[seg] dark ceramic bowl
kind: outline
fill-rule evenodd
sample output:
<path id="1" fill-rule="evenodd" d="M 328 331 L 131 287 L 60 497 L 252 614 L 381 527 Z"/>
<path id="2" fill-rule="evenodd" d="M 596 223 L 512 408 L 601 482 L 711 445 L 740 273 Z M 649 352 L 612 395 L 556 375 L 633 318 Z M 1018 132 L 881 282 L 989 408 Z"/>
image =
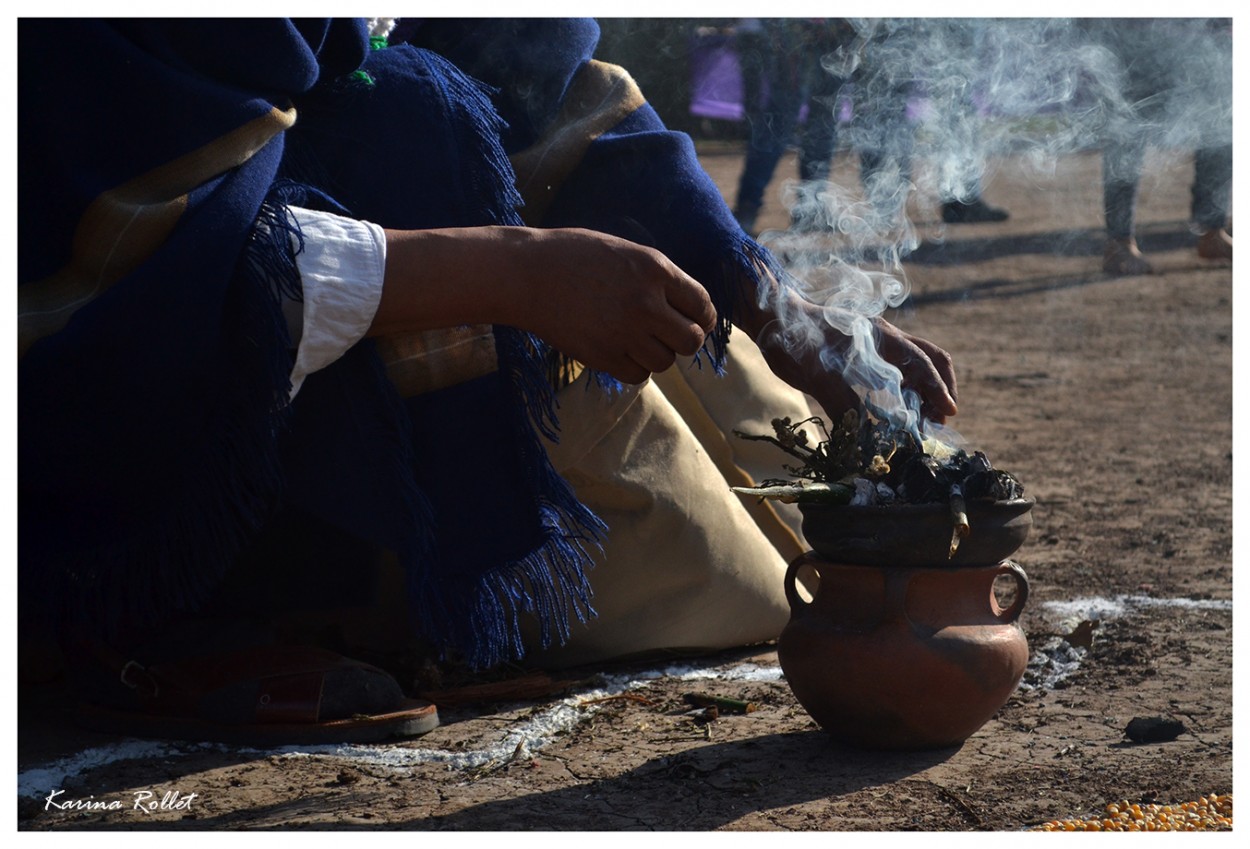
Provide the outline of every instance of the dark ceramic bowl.
<path id="1" fill-rule="evenodd" d="M 953 527 L 949 508 L 944 504 L 904 504 L 862 507 L 820 504 L 798 504 L 803 515 L 802 530 L 808 543 L 819 555 L 832 562 L 860 565 L 911 567 L 993 565 L 1011 556 L 1025 541 L 1032 523 L 1031 511 L 1035 498 L 999 502 L 971 501 L 966 505 L 970 534 L 962 540 L 953 557 L 948 557 Z"/>

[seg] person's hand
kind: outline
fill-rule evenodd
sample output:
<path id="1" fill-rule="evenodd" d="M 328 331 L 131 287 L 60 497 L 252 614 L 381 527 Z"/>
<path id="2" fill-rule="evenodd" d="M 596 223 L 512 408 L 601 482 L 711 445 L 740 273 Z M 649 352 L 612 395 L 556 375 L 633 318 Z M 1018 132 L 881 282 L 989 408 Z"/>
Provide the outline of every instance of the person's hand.
<path id="1" fill-rule="evenodd" d="M 591 368 L 601 370 L 627 383 L 640 383 L 671 366 L 678 356 L 694 355 L 716 323 L 716 314 L 706 290 L 658 251 L 613 236 L 582 229 L 534 230 L 536 241 L 533 287 L 538 296 L 530 299 L 517 324 L 550 343 L 554 348 Z"/>
<path id="2" fill-rule="evenodd" d="M 837 369 L 826 364 L 823 351 L 842 359 L 851 348 L 851 339 L 827 323 L 819 314 L 820 307 L 797 301 L 789 307 L 790 317 L 785 324 L 777 320 L 766 321 L 755 338 L 771 369 L 788 384 L 812 396 L 835 422 L 848 410 L 863 407 L 860 398 Z M 955 373 L 950 355 L 933 343 L 905 332 L 881 318 L 872 319 L 873 335 L 877 351 L 884 360 L 901 370 L 903 387 L 914 390 L 919 395 L 921 416 L 939 424 L 957 413 L 957 397 Z M 803 345 L 796 344 L 793 334 L 785 333 L 786 325 L 801 320 L 823 337 L 817 345 L 809 337 Z"/>

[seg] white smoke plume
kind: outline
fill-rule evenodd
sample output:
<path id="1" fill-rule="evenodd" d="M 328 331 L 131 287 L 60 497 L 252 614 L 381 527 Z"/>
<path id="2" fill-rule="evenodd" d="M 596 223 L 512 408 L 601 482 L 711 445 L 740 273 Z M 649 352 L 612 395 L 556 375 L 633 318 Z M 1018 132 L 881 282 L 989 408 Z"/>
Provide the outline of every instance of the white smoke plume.
<path id="1" fill-rule="evenodd" d="M 977 197 L 991 159 L 1010 152 L 1013 162 L 1048 173 L 1060 155 L 1128 142 L 1183 154 L 1197 148 L 1231 144 L 1232 118 L 1231 19 L 933 19 L 852 19 L 856 37 L 822 58 L 823 69 L 845 80 L 838 103 L 809 102 L 809 108 L 851 112 L 838 129 L 839 145 L 876 153 L 881 166 L 857 187 L 826 182 L 789 183 L 784 197 L 794 223 L 788 231 L 761 234 L 760 241 L 774 251 L 807 299 L 823 306 L 822 320 L 855 340 L 848 353 L 822 352 L 826 367 L 843 375 L 871 407 L 908 432 L 933 430 L 918 420 L 918 401 L 901 388 L 901 374 L 876 354 L 870 320 L 905 302 L 909 292 L 901 261 L 920 244 L 906 211 L 909 197 L 927 206 Z M 821 345 L 824 328 L 809 326 L 810 318 L 791 315 L 783 337 L 789 345 Z"/>

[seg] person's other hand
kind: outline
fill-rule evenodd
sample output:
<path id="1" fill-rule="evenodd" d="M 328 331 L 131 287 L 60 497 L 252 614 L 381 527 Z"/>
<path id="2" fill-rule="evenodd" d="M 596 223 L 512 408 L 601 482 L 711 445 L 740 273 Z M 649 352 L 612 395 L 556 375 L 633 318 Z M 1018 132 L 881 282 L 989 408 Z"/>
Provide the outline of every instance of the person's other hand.
<path id="1" fill-rule="evenodd" d="M 860 398 L 838 371 L 830 369 L 822 360 L 822 350 L 827 349 L 840 357 L 850 349 L 850 339 L 827 323 L 818 315 L 819 306 L 803 304 L 800 308 L 803 319 L 823 330 L 824 346 L 808 344 L 800 346 L 785 342 L 784 326 L 776 321 L 766 324 L 755 339 L 771 369 L 790 385 L 812 396 L 835 422 L 849 409 L 862 407 Z M 901 370 L 903 386 L 916 392 L 921 400 L 921 416 L 937 423 L 943 423 L 957 412 L 956 380 L 952 360 L 948 353 L 933 343 L 905 332 L 881 318 L 872 320 L 876 347 L 883 359 Z"/>

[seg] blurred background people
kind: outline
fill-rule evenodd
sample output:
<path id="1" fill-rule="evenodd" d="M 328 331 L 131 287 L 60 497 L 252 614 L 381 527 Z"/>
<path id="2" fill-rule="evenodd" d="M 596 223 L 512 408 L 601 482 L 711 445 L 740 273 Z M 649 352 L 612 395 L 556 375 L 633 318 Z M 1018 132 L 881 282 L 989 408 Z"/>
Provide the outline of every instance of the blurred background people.
<path id="1" fill-rule="evenodd" d="M 1112 91 L 1102 93 L 1109 103 L 1103 146 L 1103 196 L 1106 232 L 1103 267 L 1110 275 L 1150 274 L 1154 268 L 1141 251 L 1136 240 L 1136 206 L 1148 146 L 1194 147 L 1194 180 L 1192 184 L 1190 224 L 1197 237 L 1195 250 L 1202 259 L 1232 260 L 1232 241 L 1229 228 L 1232 170 L 1231 117 L 1232 21 L 1200 19 L 1114 19 L 1084 22 L 1087 37 L 1110 52 L 1113 62 Z"/>
<path id="2" fill-rule="evenodd" d="M 754 232 L 766 189 L 785 150 L 794 143 L 798 150 L 799 182 L 827 181 L 838 144 L 838 130 L 848 89 L 853 99 L 848 135 L 859 156 L 862 187 L 871 209 L 873 230 L 888 231 L 898 226 L 912 185 L 912 160 L 915 150 L 915 127 L 910 114 L 912 99 L 924 95 L 923 69 L 906 61 L 908 46 L 917 42 L 907 26 L 878 27 L 875 23 L 854 23 L 848 19 L 743 19 L 736 26 L 736 41 L 743 78 L 743 97 L 749 136 L 747 151 L 734 206 L 734 215 L 747 232 Z M 1008 213 L 983 201 L 979 178 L 966 180 L 941 192 L 941 217 L 946 224 L 1006 221 Z M 958 103 L 939 103 L 937 110 L 970 109 L 972 104 L 962 97 Z M 814 226 L 810 215 L 794 215 L 792 223 L 804 229 Z M 806 121 L 799 121 L 806 105 Z"/>

